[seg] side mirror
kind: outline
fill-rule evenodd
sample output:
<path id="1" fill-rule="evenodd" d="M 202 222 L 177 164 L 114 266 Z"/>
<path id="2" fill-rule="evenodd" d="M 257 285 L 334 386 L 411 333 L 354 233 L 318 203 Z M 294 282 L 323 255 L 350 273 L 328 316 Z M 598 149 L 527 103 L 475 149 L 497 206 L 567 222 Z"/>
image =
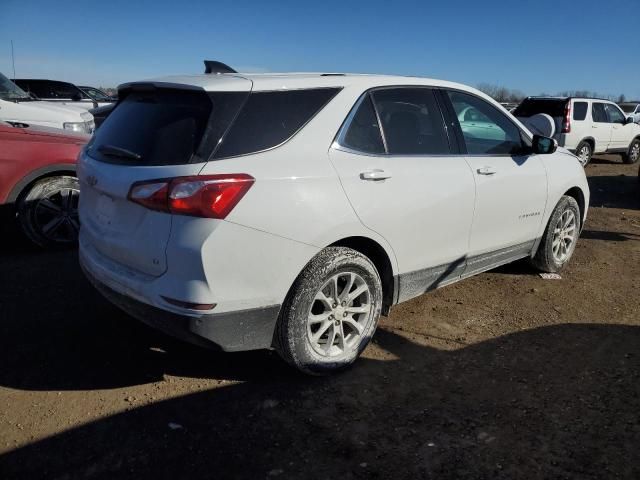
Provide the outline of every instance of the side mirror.
<path id="1" fill-rule="evenodd" d="M 556 140 L 548 137 L 538 135 L 534 135 L 532 142 L 532 147 L 533 153 L 538 154 L 549 154 L 553 153 L 557 150 L 558 144 Z"/>
<path id="2" fill-rule="evenodd" d="M 634 117 L 630 116 L 626 118 L 625 124 L 630 124 L 635 122 Z"/>

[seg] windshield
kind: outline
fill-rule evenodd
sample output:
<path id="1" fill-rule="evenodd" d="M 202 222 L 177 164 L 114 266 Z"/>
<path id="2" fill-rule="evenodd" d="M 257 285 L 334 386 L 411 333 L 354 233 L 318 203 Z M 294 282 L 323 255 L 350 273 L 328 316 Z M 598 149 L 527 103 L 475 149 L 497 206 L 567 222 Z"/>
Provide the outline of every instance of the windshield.
<path id="1" fill-rule="evenodd" d="M 2 74 L 0 72 L 0 98 L 11 101 L 20 100 L 30 100 L 31 96 L 21 89 L 15 84 Z"/>
<path id="2" fill-rule="evenodd" d="M 92 98 L 97 101 L 110 102 L 114 100 L 103 92 L 95 88 L 91 87 L 79 87 Z"/>

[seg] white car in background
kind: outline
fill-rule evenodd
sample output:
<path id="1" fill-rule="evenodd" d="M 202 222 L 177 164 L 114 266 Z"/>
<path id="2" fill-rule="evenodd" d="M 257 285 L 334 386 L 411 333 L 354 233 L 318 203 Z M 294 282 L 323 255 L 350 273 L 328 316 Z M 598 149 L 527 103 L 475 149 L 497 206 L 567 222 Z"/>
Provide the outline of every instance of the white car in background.
<path id="1" fill-rule="evenodd" d="M 185 340 L 232 351 L 274 347 L 285 360 L 306 373 L 325 374 L 351 364 L 371 340 L 380 317 L 397 304 L 434 289 L 523 257 L 542 270 L 555 273 L 570 260 L 587 214 L 590 190 L 578 159 L 549 138 L 535 136 L 491 98 L 468 86 L 432 79 L 368 75 L 318 74 L 223 74 L 179 76 L 121 85 L 120 101 L 79 157 L 78 174 L 82 189 L 80 262 L 88 278 L 108 299 L 142 321 Z M 457 111 L 473 107 L 492 128 L 463 129 Z"/>
<path id="2" fill-rule="evenodd" d="M 75 132 L 92 134 L 94 130 L 94 120 L 92 114 L 81 108 L 41 101 L 36 99 L 24 91 L 0 73 L 0 121 L 42 126 L 68 130 Z"/>
<path id="3" fill-rule="evenodd" d="M 635 123 L 640 123 L 640 102 L 625 102 L 618 104 L 619 106 L 627 117 L 631 117 Z"/>
<path id="4" fill-rule="evenodd" d="M 559 144 L 577 155 L 584 167 L 590 162 L 593 154 L 619 154 L 625 163 L 636 163 L 640 158 L 640 125 L 636 124 L 633 119 L 624 113 L 616 103 L 604 99 L 565 97 L 528 97 L 514 110 L 513 115 L 526 124 L 530 118 L 541 115 L 549 115 L 555 124 L 555 138 Z"/>

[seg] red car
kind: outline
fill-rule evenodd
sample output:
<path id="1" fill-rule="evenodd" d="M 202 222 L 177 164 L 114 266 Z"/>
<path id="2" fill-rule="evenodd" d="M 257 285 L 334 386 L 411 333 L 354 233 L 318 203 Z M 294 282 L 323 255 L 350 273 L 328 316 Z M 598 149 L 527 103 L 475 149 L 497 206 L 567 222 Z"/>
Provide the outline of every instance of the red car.
<path id="1" fill-rule="evenodd" d="M 79 226 L 77 209 L 79 194 L 79 186 L 75 171 L 76 161 L 79 152 L 89 139 L 90 135 L 71 133 L 59 130 L 13 123 L 0 122 L 0 204 L 14 204 L 21 228 L 30 240 L 43 247 L 72 244 L 76 242 Z"/>

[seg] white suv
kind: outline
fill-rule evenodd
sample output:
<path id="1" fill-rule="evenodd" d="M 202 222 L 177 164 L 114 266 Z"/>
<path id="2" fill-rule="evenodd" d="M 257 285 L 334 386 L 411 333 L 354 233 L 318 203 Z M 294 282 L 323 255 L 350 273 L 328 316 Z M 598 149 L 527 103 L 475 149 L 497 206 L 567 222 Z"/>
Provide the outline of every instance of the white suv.
<path id="1" fill-rule="evenodd" d="M 0 121 L 48 127 L 69 130 L 75 132 L 92 134 L 95 126 L 93 115 L 84 109 L 76 107 L 42 101 L 38 100 L 21 89 L 0 72 Z"/>
<path id="2" fill-rule="evenodd" d="M 110 300 L 140 320 L 183 339 L 232 351 L 274 347 L 291 364 L 308 373 L 325 373 L 351 364 L 372 338 L 380 315 L 387 314 L 392 306 L 436 288 L 521 258 L 529 258 L 544 271 L 558 271 L 571 257 L 587 213 L 590 190 L 578 159 L 548 138 L 533 135 L 490 97 L 463 85 L 421 78 L 331 74 L 219 74 L 175 77 L 123 85 L 119 91 L 120 101 L 80 156 L 78 171 L 82 193 L 81 204 L 80 262 L 89 279 Z M 481 127 L 458 117 L 471 106 L 486 119 Z"/>
<path id="3" fill-rule="evenodd" d="M 559 144 L 577 155 L 584 167 L 590 162 L 592 155 L 597 153 L 620 154 L 625 163 L 636 163 L 640 157 L 640 125 L 634 123 L 634 117 L 625 114 L 617 104 L 607 100 L 584 98 L 534 97 L 528 97 L 514 110 L 513 115 L 523 122 L 537 114 L 546 114 L 553 118 L 555 125 L 555 138 Z"/>

